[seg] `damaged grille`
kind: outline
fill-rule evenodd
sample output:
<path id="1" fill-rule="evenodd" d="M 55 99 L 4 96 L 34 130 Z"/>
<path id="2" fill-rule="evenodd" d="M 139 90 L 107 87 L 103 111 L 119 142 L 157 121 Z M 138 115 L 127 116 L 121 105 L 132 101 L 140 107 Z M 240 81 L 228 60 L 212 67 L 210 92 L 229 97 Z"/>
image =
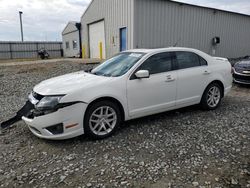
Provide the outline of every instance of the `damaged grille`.
<path id="1" fill-rule="evenodd" d="M 34 119 L 32 118 L 40 116 L 44 115 L 44 112 L 40 111 L 36 109 L 35 105 L 39 103 L 39 101 L 43 99 L 44 97 L 44 96 L 37 93 L 33 91 L 32 91 L 30 95 L 29 96 L 29 101 L 33 104 L 33 108 L 31 108 L 29 112 L 25 115 L 27 118 Z"/>
<path id="2" fill-rule="evenodd" d="M 30 112 L 25 116 L 30 119 L 35 119 L 33 118 L 45 115 L 45 112 L 40 111 L 34 108 L 35 109 L 30 110 Z"/>

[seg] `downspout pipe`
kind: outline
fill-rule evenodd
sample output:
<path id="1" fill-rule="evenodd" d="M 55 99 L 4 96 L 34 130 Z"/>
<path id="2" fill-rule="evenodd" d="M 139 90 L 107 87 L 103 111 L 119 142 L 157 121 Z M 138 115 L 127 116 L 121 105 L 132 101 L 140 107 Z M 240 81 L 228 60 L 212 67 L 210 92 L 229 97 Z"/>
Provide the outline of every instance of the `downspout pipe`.
<path id="1" fill-rule="evenodd" d="M 82 58 L 82 44 L 81 31 L 81 23 L 76 23 L 75 25 L 78 30 L 79 34 L 79 50 L 80 58 Z"/>

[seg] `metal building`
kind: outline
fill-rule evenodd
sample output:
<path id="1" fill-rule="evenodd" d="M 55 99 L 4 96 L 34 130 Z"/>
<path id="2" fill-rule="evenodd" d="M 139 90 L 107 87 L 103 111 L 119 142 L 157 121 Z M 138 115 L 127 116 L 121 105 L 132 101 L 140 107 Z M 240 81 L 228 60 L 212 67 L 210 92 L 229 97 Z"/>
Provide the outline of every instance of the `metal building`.
<path id="1" fill-rule="evenodd" d="M 67 24 L 62 33 L 63 45 L 64 57 L 80 57 L 81 55 L 81 36 L 80 32 L 81 28 L 81 24 L 76 22 L 72 22 L 72 21 Z"/>
<path id="2" fill-rule="evenodd" d="M 82 28 L 82 37 L 83 53 L 87 57 L 96 58 L 101 57 L 106 58 L 126 49 L 137 48 L 154 48 L 174 46 L 189 47 L 199 49 L 212 55 L 227 57 L 229 58 L 250 55 L 250 15 L 246 15 L 222 10 L 166 0 L 93 0 L 82 16 L 81 20 Z"/>

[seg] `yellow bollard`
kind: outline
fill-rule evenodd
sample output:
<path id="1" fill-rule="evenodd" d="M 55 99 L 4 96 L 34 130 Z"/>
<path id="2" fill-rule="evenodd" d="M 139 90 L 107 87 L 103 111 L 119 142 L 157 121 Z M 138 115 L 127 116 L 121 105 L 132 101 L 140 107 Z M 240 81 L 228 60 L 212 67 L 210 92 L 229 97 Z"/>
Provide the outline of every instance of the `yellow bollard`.
<path id="1" fill-rule="evenodd" d="M 85 59 L 85 51 L 86 53 L 85 47 L 86 46 L 82 45 L 82 59 Z"/>
<path id="2" fill-rule="evenodd" d="M 100 42 L 99 44 L 100 56 L 101 61 L 103 58 L 103 49 L 102 42 Z"/>

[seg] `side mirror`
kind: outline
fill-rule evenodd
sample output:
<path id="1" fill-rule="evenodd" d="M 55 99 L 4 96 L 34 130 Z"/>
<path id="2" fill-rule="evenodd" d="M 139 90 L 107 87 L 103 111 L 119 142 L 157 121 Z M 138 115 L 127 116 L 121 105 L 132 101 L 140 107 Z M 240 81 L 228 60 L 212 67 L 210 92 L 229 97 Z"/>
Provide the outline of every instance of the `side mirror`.
<path id="1" fill-rule="evenodd" d="M 136 72 L 135 75 L 136 77 L 140 79 L 145 78 L 149 78 L 150 76 L 149 71 L 147 70 L 140 70 Z"/>

